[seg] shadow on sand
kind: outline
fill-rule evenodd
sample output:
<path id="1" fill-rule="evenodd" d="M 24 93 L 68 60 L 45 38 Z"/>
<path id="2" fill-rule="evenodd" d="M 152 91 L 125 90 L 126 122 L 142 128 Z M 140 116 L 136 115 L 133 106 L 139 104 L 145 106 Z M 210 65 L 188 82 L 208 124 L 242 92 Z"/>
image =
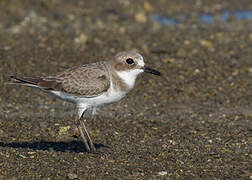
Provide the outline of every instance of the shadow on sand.
<path id="1" fill-rule="evenodd" d="M 52 151 L 63 152 L 67 152 L 78 153 L 87 152 L 83 143 L 81 142 L 83 141 L 73 140 L 75 141 L 63 142 L 56 142 L 48 141 L 30 142 L 18 142 L 6 143 L 0 142 L 0 146 L 2 147 L 21 148 L 27 148 L 35 150 Z M 104 147 L 108 148 L 109 147 L 102 144 L 94 144 L 97 150 L 98 148 Z"/>

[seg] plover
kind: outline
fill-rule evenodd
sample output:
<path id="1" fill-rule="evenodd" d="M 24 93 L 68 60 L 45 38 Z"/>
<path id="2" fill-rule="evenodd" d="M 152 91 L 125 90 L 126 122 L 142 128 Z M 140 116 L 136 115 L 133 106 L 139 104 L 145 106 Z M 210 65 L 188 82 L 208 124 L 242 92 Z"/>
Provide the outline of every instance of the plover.
<path id="1" fill-rule="evenodd" d="M 121 100 L 134 87 L 137 76 L 143 72 L 151 73 L 155 75 L 161 76 L 160 72 L 145 65 L 143 58 L 140 54 L 132 51 L 118 52 L 111 60 L 92 63 L 68 69 L 55 75 L 44 76 L 40 77 L 34 77 L 10 76 L 10 83 L 32 87 L 39 89 L 62 100 L 71 102 L 77 105 L 78 112 L 77 121 L 78 125 L 77 126 L 85 146 L 87 152 L 95 152 L 96 150 L 83 121 L 82 118 L 86 110 L 91 108 L 95 108 L 100 105 L 112 103 Z"/>

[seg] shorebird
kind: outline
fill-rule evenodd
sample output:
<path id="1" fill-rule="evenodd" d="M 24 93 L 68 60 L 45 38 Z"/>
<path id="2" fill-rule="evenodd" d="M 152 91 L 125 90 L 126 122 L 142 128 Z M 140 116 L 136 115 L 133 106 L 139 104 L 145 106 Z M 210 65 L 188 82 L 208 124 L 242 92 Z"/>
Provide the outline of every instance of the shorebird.
<path id="1" fill-rule="evenodd" d="M 143 72 L 150 73 L 156 75 L 161 76 L 160 72 L 145 65 L 143 58 L 140 54 L 132 51 L 118 52 L 111 60 L 87 64 L 80 66 L 71 68 L 59 73 L 53 75 L 37 77 L 26 77 L 11 75 L 9 83 L 14 84 L 27 86 L 39 89 L 62 100 L 71 102 L 76 104 L 78 110 L 77 123 L 78 130 L 82 138 L 87 152 L 95 152 L 96 149 L 92 141 L 82 118 L 87 109 L 95 108 L 101 105 L 116 102 L 122 99 L 134 87 L 137 76 Z"/>

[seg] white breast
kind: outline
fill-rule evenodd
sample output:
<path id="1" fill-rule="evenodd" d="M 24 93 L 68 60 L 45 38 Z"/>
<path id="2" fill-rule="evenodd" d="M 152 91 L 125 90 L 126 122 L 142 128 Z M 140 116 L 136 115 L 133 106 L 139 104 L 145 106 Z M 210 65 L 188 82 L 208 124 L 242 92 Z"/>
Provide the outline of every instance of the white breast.
<path id="1" fill-rule="evenodd" d="M 124 71 L 118 71 L 117 74 L 130 88 L 131 90 L 134 87 L 136 79 L 139 74 L 143 72 L 143 70 L 141 69 L 132 69 L 134 70 Z"/>

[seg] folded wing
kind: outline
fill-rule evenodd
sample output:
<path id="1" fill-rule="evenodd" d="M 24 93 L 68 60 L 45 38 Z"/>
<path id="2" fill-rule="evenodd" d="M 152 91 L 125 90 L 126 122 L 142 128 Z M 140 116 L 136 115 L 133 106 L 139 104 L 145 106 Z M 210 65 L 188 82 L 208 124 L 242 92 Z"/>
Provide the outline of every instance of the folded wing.
<path id="1" fill-rule="evenodd" d="M 11 83 L 34 87 L 49 91 L 59 91 L 75 95 L 87 96 L 88 97 L 97 96 L 108 90 L 110 83 L 108 72 L 105 68 L 104 64 L 90 64 L 80 67 L 73 68 L 60 73 L 53 76 L 41 77 L 26 77 L 10 76 L 11 80 Z"/>

